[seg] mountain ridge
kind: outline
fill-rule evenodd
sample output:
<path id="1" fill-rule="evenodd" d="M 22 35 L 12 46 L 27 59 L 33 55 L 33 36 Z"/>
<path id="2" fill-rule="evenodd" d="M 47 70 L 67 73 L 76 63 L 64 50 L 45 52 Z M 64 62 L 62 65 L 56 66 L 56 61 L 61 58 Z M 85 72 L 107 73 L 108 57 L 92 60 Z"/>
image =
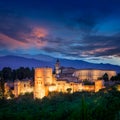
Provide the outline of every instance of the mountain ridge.
<path id="1" fill-rule="evenodd" d="M 49 60 L 44 58 L 43 60 L 41 57 L 41 60 L 36 59 L 32 58 L 28 58 L 20 56 L 6 55 L 8 56 L 1 56 L 0 59 L 0 69 L 2 69 L 4 67 L 12 67 L 10 68 L 15 69 L 21 67 L 31 67 L 29 68 L 36 67 L 46 67 L 46 66 L 54 68 L 55 62 L 56 62 L 56 58 L 53 57 L 49 62 Z M 68 67 L 73 67 L 77 69 L 99 69 L 110 70 L 114 70 L 118 72 L 120 72 L 120 66 L 116 65 L 108 64 L 110 63 L 105 64 L 101 63 L 99 64 L 95 63 L 91 63 L 81 60 L 73 60 L 63 59 L 59 59 L 60 61 L 61 66 Z M 48 56 L 47 58 L 49 58 Z"/>

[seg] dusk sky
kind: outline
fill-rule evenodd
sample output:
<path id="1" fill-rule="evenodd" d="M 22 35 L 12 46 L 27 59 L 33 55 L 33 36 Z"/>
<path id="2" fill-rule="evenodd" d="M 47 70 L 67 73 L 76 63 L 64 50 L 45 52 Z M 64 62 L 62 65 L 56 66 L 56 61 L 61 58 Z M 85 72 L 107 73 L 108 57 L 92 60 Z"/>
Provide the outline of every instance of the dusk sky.
<path id="1" fill-rule="evenodd" d="M 95 63 L 109 63 L 113 64 L 120 65 L 120 0 L 0 0 L 0 56 L 9 55 L 16 55 L 34 58 L 34 56 L 38 56 L 39 58 L 39 54 L 47 55 L 58 58 L 62 58 L 83 60 Z"/>

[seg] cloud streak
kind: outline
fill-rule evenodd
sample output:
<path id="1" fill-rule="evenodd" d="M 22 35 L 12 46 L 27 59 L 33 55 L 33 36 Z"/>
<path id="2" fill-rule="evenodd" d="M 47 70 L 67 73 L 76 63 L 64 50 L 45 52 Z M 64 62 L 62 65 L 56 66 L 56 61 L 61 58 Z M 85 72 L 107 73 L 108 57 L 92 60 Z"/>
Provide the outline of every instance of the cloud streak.
<path id="1" fill-rule="evenodd" d="M 15 38 L 13 38 L 5 34 L 1 33 L 0 34 L 0 44 L 1 48 L 4 48 L 12 50 L 19 49 L 28 49 L 35 48 L 39 48 L 39 49 L 45 46 L 46 46 L 47 42 L 45 39 L 43 41 L 43 37 L 45 37 L 47 33 L 44 29 L 40 28 L 35 28 L 29 33 L 25 33 L 23 32 L 19 33 L 19 35 Z"/>

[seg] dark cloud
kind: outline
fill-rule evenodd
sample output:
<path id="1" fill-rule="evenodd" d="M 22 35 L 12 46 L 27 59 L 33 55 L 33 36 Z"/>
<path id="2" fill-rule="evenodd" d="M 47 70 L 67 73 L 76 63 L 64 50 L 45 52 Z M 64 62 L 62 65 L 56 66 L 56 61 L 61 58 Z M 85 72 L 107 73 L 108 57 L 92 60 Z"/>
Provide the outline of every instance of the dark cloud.
<path id="1" fill-rule="evenodd" d="M 120 35 L 116 34 L 112 36 L 96 36 L 98 35 L 92 36 L 85 36 L 82 41 L 85 45 L 83 46 L 78 46 L 80 45 L 74 46 L 72 46 L 72 49 L 76 51 L 81 50 L 82 50 L 81 54 L 83 52 L 87 55 L 96 56 L 94 57 L 107 56 L 116 56 L 114 55 L 119 56 L 120 54 L 120 44 L 118 44 L 120 39 Z"/>
<path id="2" fill-rule="evenodd" d="M 20 32 L 29 33 L 30 31 L 31 30 L 27 24 L 27 20 L 26 22 L 25 17 L 22 16 L 19 12 L 17 13 L 16 11 L 10 10 L 0 9 L 0 32 L 7 35 L 8 36 L 21 41 L 26 42 L 26 40 L 21 38 L 21 36 L 19 34 Z"/>
<path id="3" fill-rule="evenodd" d="M 84 58 L 89 57 L 101 57 L 118 56 L 119 58 L 120 54 L 120 44 L 118 44 L 120 39 L 120 35 L 118 34 L 114 34 L 116 35 L 109 36 L 105 36 L 93 35 L 85 36 L 82 41 L 79 42 L 78 40 L 69 40 L 71 39 L 67 40 L 62 38 L 50 39 L 46 41 L 50 41 L 48 42 L 51 43 L 51 46 L 45 46 L 43 50 L 50 53 L 56 53 L 64 55 L 62 56 L 70 57 L 81 58 L 86 57 Z"/>
<path id="4" fill-rule="evenodd" d="M 120 12 L 120 0 L 91 0 L 93 1 L 87 0 L 58 0 L 30 1 L 19 1 L 13 0 L 13 3 L 9 0 L 0 1 L 0 34 L 2 37 L 0 40 L 0 45 L 2 49 L 4 48 L 7 50 L 14 48 L 14 49 L 19 48 L 19 50 L 26 48 L 30 50 L 34 49 L 37 53 L 42 51 L 49 54 L 60 54 L 64 57 L 82 58 L 91 57 L 102 57 L 110 59 L 113 59 L 108 56 L 113 56 L 120 57 L 120 45 L 118 44 L 120 40 L 120 26 L 116 29 L 114 25 L 113 19 L 118 21 L 120 18 L 119 14 Z M 113 25 L 109 31 L 109 27 L 110 24 L 106 25 L 110 21 Z M 19 43 L 19 45 L 15 44 Z M 118 23 L 119 25 L 119 20 Z M 105 33 L 110 33 L 108 34 Z"/>

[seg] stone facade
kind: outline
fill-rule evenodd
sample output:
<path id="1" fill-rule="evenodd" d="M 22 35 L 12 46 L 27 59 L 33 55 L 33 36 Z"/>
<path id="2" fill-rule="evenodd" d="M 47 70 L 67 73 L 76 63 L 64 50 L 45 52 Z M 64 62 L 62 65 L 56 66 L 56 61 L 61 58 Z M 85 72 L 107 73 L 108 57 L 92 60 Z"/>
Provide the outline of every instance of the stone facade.
<path id="1" fill-rule="evenodd" d="M 33 88 L 32 81 L 30 80 L 25 80 L 19 81 L 21 80 L 16 80 L 14 83 L 14 90 L 13 95 L 14 93 L 15 97 L 19 97 L 18 96 L 26 93 L 30 93 L 33 92 Z"/>
<path id="2" fill-rule="evenodd" d="M 104 88 L 103 80 L 99 80 L 95 81 L 96 82 L 92 85 L 83 85 L 83 83 L 81 82 L 77 82 L 71 81 L 71 82 L 68 80 L 57 78 L 56 77 L 52 75 L 52 68 L 36 68 L 35 70 L 35 74 L 34 89 L 34 99 L 38 98 L 39 99 L 43 98 L 43 97 L 48 95 L 49 92 L 54 92 L 52 91 L 60 92 L 64 92 L 68 93 L 70 89 L 70 93 L 77 92 L 77 91 L 81 91 L 96 92 L 103 88 Z"/>
<path id="3" fill-rule="evenodd" d="M 106 73 L 108 74 L 109 79 L 113 76 L 117 75 L 116 74 L 116 71 L 109 70 L 105 70 L 93 69 L 84 69 L 80 70 L 76 70 L 73 74 L 73 76 L 77 77 L 79 81 L 81 81 L 88 80 L 93 82 L 99 79 Z"/>

